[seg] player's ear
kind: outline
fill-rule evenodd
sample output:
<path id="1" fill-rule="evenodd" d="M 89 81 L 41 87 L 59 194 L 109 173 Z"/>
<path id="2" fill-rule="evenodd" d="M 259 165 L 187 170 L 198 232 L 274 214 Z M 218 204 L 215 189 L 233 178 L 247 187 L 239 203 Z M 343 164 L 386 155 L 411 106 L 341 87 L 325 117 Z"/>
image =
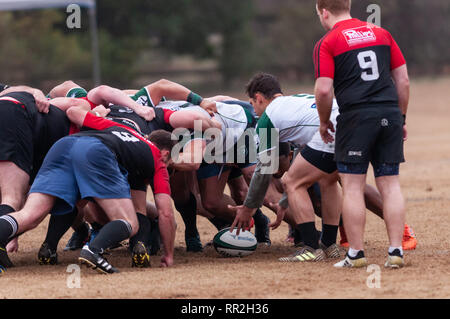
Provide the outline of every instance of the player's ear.
<path id="1" fill-rule="evenodd" d="M 160 151 L 161 157 L 164 163 L 165 161 L 166 165 L 168 163 L 170 159 L 170 155 L 171 155 L 169 150 L 165 149 L 161 150 Z"/>

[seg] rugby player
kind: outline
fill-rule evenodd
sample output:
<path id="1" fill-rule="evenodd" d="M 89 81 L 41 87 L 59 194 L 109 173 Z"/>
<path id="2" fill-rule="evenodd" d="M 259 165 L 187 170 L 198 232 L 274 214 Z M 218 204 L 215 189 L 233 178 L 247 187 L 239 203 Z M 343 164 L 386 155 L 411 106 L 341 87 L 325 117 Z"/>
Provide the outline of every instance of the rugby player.
<path id="1" fill-rule="evenodd" d="M 71 108 L 67 112 L 69 118 L 76 124 L 90 129 L 59 140 L 50 150 L 31 188 L 29 197 L 22 211 L 0 217 L 0 247 L 4 248 L 8 239 L 36 227 L 50 211 L 54 214 L 65 214 L 71 212 L 80 199 L 93 199 L 103 210 L 110 220 L 100 231 L 94 240 L 83 248 L 79 258 L 81 262 L 93 267 L 100 272 L 113 273 L 118 271 L 102 257 L 105 250 L 115 244 L 135 234 L 139 228 L 134 207 L 130 197 L 130 188 L 127 177 L 138 185 L 149 183 L 152 187 L 158 212 L 162 238 L 164 246 L 164 254 L 161 259 L 161 266 L 171 266 L 173 262 L 173 255 L 175 228 L 166 164 L 170 158 L 171 149 L 174 144 L 170 133 L 160 130 L 153 132 L 150 138 L 154 143 L 148 141 L 135 130 L 117 123 L 98 117 L 87 111 Z M 4 249 L 0 253 L 0 265 L 6 268 L 12 265 Z"/>
<path id="2" fill-rule="evenodd" d="M 409 81 L 407 67 L 402 52 L 390 33 L 383 28 L 352 18 L 350 12 L 351 0 L 318 0 L 316 10 L 322 25 L 329 32 L 315 45 L 314 60 L 316 77 L 315 94 L 320 120 L 320 133 L 324 142 L 329 143 L 334 142 L 333 133 L 336 129 L 336 161 L 343 188 L 343 217 L 350 248 L 345 258 L 334 267 L 363 267 L 368 264 L 364 254 L 365 203 L 363 194 L 368 165 L 372 163 L 377 187 L 383 199 L 383 214 L 389 238 L 388 256 L 385 267 L 399 268 L 404 266 L 402 239 L 404 231 L 405 205 L 399 180 L 399 163 L 404 162 L 403 143 L 407 136 L 405 121 L 409 97 Z M 336 125 L 329 120 L 333 102 L 333 88 L 339 107 L 340 115 Z"/>

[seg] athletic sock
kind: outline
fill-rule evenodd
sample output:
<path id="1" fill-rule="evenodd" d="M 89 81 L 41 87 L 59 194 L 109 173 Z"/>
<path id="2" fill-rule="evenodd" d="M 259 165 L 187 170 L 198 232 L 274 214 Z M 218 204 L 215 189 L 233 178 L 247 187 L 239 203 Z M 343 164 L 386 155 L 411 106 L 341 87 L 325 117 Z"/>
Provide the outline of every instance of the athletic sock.
<path id="1" fill-rule="evenodd" d="M 306 223 L 302 223 L 297 225 L 296 227 L 300 232 L 302 236 L 303 241 L 305 245 L 310 247 L 314 249 L 319 249 L 317 231 L 315 227 L 315 223 L 313 222 L 308 222 Z"/>
<path id="2" fill-rule="evenodd" d="M 151 241 L 151 223 L 148 217 L 143 215 L 143 214 L 137 212 L 137 217 L 139 225 L 139 229 L 135 236 L 131 237 L 129 243 L 129 245 L 130 249 L 134 249 L 133 248 L 138 241 L 140 241 L 146 245 L 147 247 L 147 243 Z"/>
<path id="3" fill-rule="evenodd" d="M 0 216 L 3 216 L 9 214 L 16 211 L 15 210 L 14 208 L 10 206 L 5 204 L 1 204 L 0 207 Z"/>
<path id="4" fill-rule="evenodd" d="M 258 242 L 270 242 L 270 234 L 269 236 L 270 231 L 268 226 L 269 222 L 270 222 L 268 218 L 261 210 L 262 209 L 257 209 L 254 215 L 253 216 L 255 228 L 255 235 L 257 239 Z"/>
<path id="5" fill-rule="evenodd" d="M 5 215 L 0 217 L 0 247 L 5 247 L 11 238 L 12 238 L 17 234 L 18 228 L 18 224 L 14 217 L 13 217 L 9 215 Z"/>
<path id="6" fill-rule="evenodd" d="M 191 237 L 195 237 L 199 236 L 197 225 L 197 202 L 195 196 L 191 193 L 188 201 L 183 203 L 175 202 L 175 207 L 180 214 L 182 218 L 185 225 L 185 237 L 189 238 Z"/>
<path id="7" fill-rule="evenodd" d="M 101 228 L 98 234 L 94 239 L 89 245 L 90 250 L 95 253 L 103 253 L 105 250 L 118 244 L 123 240 L 129 238 L 132 230 L 130 225 L 127 221 L 119 219 L 109 222 Z"/>
<path id="8" fill-rule="evenodd" d="M 299 243 L 303 242 L 303 237 L 299 228 L 297 224 L 293 229 L 294 245 L 298 245 Z"/>
<path id="9" fill-rule="evenodd" d="M 160 235 L 159 228 L 158 218 L 157 218 L 153 220 L 149 218 L 150 224 L 150 239 L 146 244 L 146 246 L 150 248 L 150 254 L 152 255 L 156 255 L 160 249 L 161 241 Z"/>
<path id="10" fill-rule="evenodd" d="M 403 248 L 401 247 L 389 247 L 388 252 L 388 254 L 392 256 L 396 256 L 403 257 Z"/>
<path id="11" fill-rule="evenodd" d="M 227 227 L 231 226 L 232 225 L 228 222 L 218 217 L 214 217 L 216 216 L 207 219 L 219 230 L 219 231 Z"/>
<path id="12" fill-rule="evenodd" d="M 350 247 L 347 253 L 347 256 L 351 259 L 356 259 L 363 258 L 364 256 L 364 251 L 362 250 L 357 250 Z"/>
<path id="13" fill-rule="evenodd" d="M 328 248 L 330 246 L 336 243 L 337 234 L 338 230 L 338 226 L 323 224 L 322 226 L 322 230 L 321 241 L 324 246 Z"/>
<path id="14" fill-rule="evenodd" d="M 72 212 L 62 215 L 51 215 L 48 226 L 46 238 L 45 238 L 44 242 L 46 242 L 51 250 L 56 250 L 59 242 L 62 237 L 67 231 L 71 226 L 77 215 L 77 209 L 75 208 Z"/>

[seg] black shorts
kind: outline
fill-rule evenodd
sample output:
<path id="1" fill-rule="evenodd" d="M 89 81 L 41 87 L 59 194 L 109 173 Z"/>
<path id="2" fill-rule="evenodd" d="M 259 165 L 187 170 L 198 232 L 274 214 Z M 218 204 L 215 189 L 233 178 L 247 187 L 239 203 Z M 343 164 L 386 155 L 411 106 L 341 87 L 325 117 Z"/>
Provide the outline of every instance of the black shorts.
<path id="1" fill-rule="evenodd" d="M 15 103 L 10 101 L 0 101 L 0 161 L 7 161 L 12 162 L 29 175 L 31 173 L 33 166 L 33 122 L 24 105 Z"/>
<path id="2" fill-rule="evenodd" d="M 337 170 L 336 162 L 334 160 L 334 154 L 316 150 L 313 149 L 307 146 L 300 152 L 302 157 L 312 165 L 324 172 L 330 174 Z"/>
<path id="3" fill-rule="evenodd" d="M 336 162 L 343 163 L 362 163 L 391 164 L 404 162 L 403 145 L 403 120 L 399 107 L 379 107 L 361 108 L 340 114 L 337 119 L 335 155 Z"/>

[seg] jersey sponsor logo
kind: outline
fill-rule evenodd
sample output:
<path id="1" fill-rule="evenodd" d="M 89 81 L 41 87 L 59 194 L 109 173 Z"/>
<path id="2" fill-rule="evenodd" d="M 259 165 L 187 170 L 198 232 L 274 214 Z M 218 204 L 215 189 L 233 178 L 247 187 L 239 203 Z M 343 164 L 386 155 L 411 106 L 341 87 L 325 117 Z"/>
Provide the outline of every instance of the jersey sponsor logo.
<path id="1" fill-rule="evenodd" d="M 123 107 L 119 109 L 118 108 L 118 112 L 123 113 L 133 113 L 133 110 L 127 107 Z"/>
<path id="2" fill-rule="evenodd" d="M 148 106 L 148 98 L 145 96 L 143 95 L 141 96 L 135 101 L 139 104 L 143 106 Z"/>
<path id="3" fill-rule="evenodd" d="M 344 36 L 349 46 L 359 45 L 359 44 L 367 42 L 372 42 L 376 41 L 376 36 L 374 32 L 371 28 L 366 26 L 361 26 L 363 27 L 359 27 L 342 31 L 342 33 Z"/>
<path id="4" fill-rule="evenodd" d="M 361 157 L 362 155 L 362 151 L 349 151 L 348 154 L 348 156 L 357 156 Z"/>

